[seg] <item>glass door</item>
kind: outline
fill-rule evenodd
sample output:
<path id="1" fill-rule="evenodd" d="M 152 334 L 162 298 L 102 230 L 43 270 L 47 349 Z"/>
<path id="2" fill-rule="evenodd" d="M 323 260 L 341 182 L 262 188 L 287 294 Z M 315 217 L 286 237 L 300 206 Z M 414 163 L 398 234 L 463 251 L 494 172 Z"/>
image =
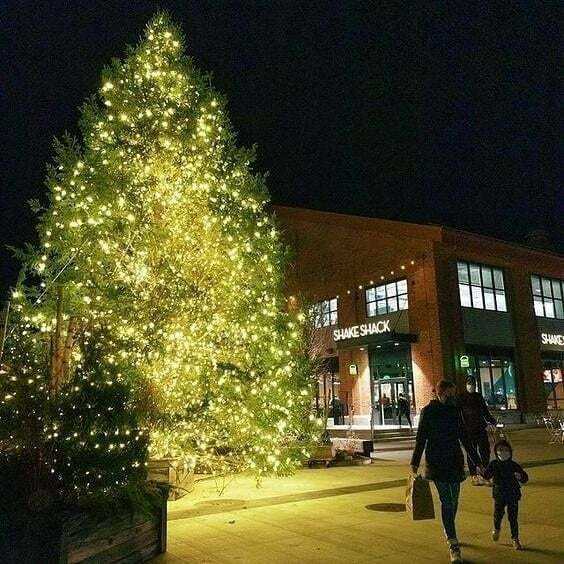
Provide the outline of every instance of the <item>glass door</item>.
<path id="1" fill-rule="evenodd" d="M 380 381 L 378 382 L 379 394 L 379 407 L 381 414 L 382 425 L 391 425 L 395 424 L 395 409 L 394 409 L 396 402 L 394 382 Z"/>
<path id="2" fill-rule="evenodd" d="M 372 405 L 372 426 L 399 425 L 398 408 L 398 399 L 401 393 L 409 403 L 412 416 L 415 405 L 410 353 L 410 348 L 406 346 L 385 350 L 372 350 L 370 354 L 371 387 L 373 400 Z"/>
<path id="3" fill-rule="evenodd" d="M 409 392 L 409 385 L 406 378 L 395 378 L 391 379 L 383 379 L 375 381 L 374 390 L 374 400 L 373 404 L 375 411 L 375 425 L 399 425 L 398 408 L 398 399 L 401 393 L 411 404 L 412 395 Z"/>

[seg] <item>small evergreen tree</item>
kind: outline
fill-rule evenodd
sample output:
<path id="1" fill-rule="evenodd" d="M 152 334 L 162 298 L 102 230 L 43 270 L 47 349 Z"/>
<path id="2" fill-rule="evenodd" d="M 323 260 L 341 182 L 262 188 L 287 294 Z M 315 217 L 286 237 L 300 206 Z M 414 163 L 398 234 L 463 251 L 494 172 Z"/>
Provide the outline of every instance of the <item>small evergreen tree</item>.
<path id="1" fill-rule="evenodd" d="M 6 343 L 5 357 L 9 361 L 2 365 L 0 385 L 0 455 L 4 463 L 16 464 L 22 469 L 20 489 L 24 504 L 39 510 L 54 503 L 72 506 L 89 496 L 115 493 L 118 498 L 124 488 L 139 485 L 146 477 L 147 438 L 137 420 L 131 384 L 105 351 L 112 350 L 102 329 L 81 337 L 75 351 L 75 367 L 67 381 L 56 391 L 53 386 L 48 338 L 25 320 L 19 319 L 14 325 Z"/>
<path id="2" fill-rule="evenodd" d="M 304 316 L 287 313 L 282 292 L 286 253 L 278 231 L 266 211 L 267 193 L 264 178 L 250 170 L 254 152 L 237 147 L 223 98 L 211 87 L 209 77 L 200 73 L 185 55 L 182 34 L 164 13 L 153 18 L 139 44 L 103 72 L 101 90 L 82 108 L 82 143 L 69 139 L 57 145 L 55 162 L 48 173 L 49 204 L 40 217 L 40 253 L 32 252 L 25 258 L 26 270 L 42 280 L 35 287 L 18 286 L 16 307 L 38 330 L 52 333 L 51 378 L 56 388 L 68 390 L 67 381 L 85 376 L 100 378 L 112 363 L 132 373 L 148 395 L 153 456 L 180 456 L 187 465 L 216 472 L 253 469 L 259 474 L 290 472 L 307 454 L 306 445 L 313 432 L 311 425 L 311 365 L 303 348 Z M 91 324 L 105 327 L 104 369 L 82 368 L 73 355 L 77 342 Z M 61 313 L 55 289 L 56 284 L 65 288 L 65 307 Z"/>

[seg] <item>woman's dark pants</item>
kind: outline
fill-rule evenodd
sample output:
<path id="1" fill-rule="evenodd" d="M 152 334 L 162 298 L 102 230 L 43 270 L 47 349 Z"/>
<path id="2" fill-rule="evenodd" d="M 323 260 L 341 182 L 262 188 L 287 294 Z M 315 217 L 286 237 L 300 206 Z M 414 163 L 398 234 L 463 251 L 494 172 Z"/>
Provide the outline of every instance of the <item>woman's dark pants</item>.
<path id="1" fill-rule="evenodd" d="M 468 437 L 470 441 L 479 455 L 482 463 L 485 467 L 488 465 L 490 458 L 490 445 L 487 432 L 484 430 L 477 433 L 469 433 Z M 475 462 L 467 455 L 467 460 L 469 471 L 471 476 L 477 475 L 477 468 Z"/>
<path id="2" fill-rule="evenodd" d="M 457 539 L 455 521 L 457 512 L 460 489 L 460 483 L 456 482 L 446 482 L 434 481 L 435 485 L 439 495 L 441 506 L 441 513 L 443 526 L 447 540 Z"/>

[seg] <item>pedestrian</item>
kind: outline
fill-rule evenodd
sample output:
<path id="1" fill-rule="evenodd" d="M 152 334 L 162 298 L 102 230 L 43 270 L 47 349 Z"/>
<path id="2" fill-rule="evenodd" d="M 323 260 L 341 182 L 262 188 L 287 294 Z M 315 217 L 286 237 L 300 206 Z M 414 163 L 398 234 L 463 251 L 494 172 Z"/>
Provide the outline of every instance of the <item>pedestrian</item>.
<path id="1" fill-rule="evenodd" d="M 496 419 L 492 416 L 482 395 L 476 391 L 476 381 L 473 377 L 469 377 L 466 382 L 466 391 L 461 394 L 458 399 L 458 404 L 469 439 L 479 454 L 482 462 L 486 467 L 489 462 L 490 458 L 490 444 L 487 431 L 487 425 L 496 425 Z M 476 486 L 488 484 L 477 472 L 476 467 L 471 457 L 467 457 L 467 461 L 472 484 Z"/>
<path id="2" fill-rule="evenodd" d="M 337 396 L 335 396 L 332 403 L 334 424 L 335 426 L 339 425 L 344 424 L 343 404 Z"/>
<path id="3" fill-rule="evenodd" d="M 500 535 L 501 524 L 506 508 L 510 527 L 513 546 L 516 550 L 523 550 L 519 538 L 518 513 L 518 505 L 521 498 L 521 484 L 528 482 L 528 476 L 521 466 L 513 460 L 512 448 L 507 440 L 499 440 L 494 446 L 494 454 L 496 458 L 490 462 L 484 473 L 484 477 L 493 480 L 494 518 L 494 528 L 492 532 L 492 540 L 498 542 Z"/>
<path id="4" fill-rule="evenodd" d="M 401 429 L 402 416 L 406 416 L 405 417 L 409 425 L 410 430 L 412 430 L 412 424 L 410 412 L 410 403 L 406 398 L 403 393 L 400 392 L 398 396 L 397 404 L 399 425 Z"/>
<path id="5" fill-rule="evenodd" d="M 478 454 L 466 434 L 455 399 L 455 385 L 452 381 L 441 380 L 436 387 L 436 399 L 432 400 L 421 412 L 414 450 L 411 461 L 411 472 L 416 475 L 424 451 L 426 460 L 424 477 L 434 482 L 440 499 L 442 522 L 450 553 L 450 561 L 457 563 L 463 562 L 455 525 L 461 482 L 465 480 L 464 457 L 460 444 L 462 443 L 467 453 L 482 472 L 483 468 Z"/>

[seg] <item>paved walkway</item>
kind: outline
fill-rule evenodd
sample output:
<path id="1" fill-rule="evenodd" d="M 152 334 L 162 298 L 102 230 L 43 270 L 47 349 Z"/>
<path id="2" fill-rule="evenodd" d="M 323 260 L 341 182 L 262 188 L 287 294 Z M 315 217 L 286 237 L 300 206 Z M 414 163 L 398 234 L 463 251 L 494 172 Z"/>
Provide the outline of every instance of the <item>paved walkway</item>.
<path id="1" fill-rule="evenodd" d="M 155 560 L 158 564 L 195 563 L 369 563 L 431 563 L 449 562 L 438 520 L 419 522 L 411 522 L 404 511 L 404 494 L 408 460 L 404 453 L 388 453 L 386 458 L 368 466 L 300 470 L 294 477 L 282 480 L 268 479 L 258 489 L 250 478 L 243 476 L 235 478 L 220 496 L 211 480 L 199 483 L 193 493 L 178 501 L 169 504 L 169 552 Z M 505 522 L 500 543 L 495 544 L 490 540 L 491 520 L 491 488 L 476 488 L 465 482 L 462 491 L 458 525 L 465 561 L 469 563 L 564 563 L 564 445 L 548 446 L 544 430 L 524 430 L 511 433 L 516 459 L 526 465 L 531 482 L 525 487 L 521 507 L 521 537 L 526 550 L 520 553 L 512 550 Z"/>

